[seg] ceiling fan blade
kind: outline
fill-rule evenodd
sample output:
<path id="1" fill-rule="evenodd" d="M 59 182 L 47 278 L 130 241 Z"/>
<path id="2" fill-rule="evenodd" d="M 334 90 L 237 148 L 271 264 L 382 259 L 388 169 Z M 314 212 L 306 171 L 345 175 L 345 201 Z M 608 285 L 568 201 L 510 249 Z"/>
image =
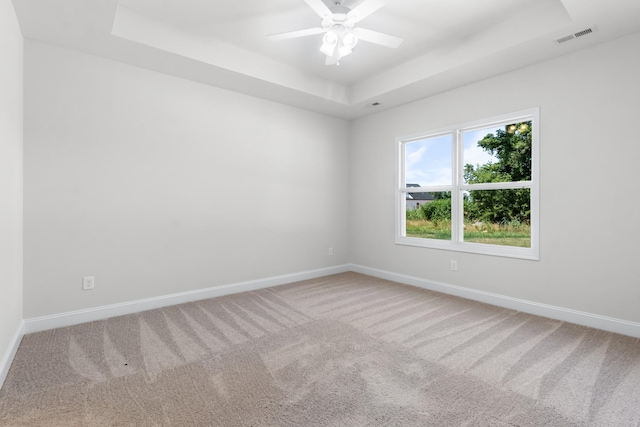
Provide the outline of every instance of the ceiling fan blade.
<path id="1" fill-rule="evenodd" d="M 403 39 L 398 37 L 358 27 L 353 30 L 357 37 L 361 40 L 373 43 L 391 48 L 396 48 L 402 43 Z"/>
<path id="2" fill-rule="evenodd" d="M 332 12 L 322 0 L 304 0 L 310 8 L 314 10 L 316 14 L 317 14 L 322 18 L 323 18 L 328 15 L 332 15 Z"/>
<path id="3" fill-rule="evenodd" d="M 326 30 L 322 28 L 311 28 L 307 29 L 293 31 L 268 35 L 267 38 L 272 41 L 282 40 L 313 35 L 319 34 L 325 32 Z"/>
<path id="4" fill-rule="evenodd" d="M 348 13 L 348 17 L 353 19 L 355 23 L 358 22 L 365 18 L 376 11 L 388 2 L 390 0 L 365 0 L 359 5 L 354 8 Z"/>

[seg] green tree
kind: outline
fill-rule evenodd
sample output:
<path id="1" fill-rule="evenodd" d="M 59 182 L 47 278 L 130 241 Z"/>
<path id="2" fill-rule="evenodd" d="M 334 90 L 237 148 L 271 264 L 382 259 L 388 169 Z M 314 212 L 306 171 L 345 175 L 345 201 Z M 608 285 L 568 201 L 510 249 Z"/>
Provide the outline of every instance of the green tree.
<path id="1" fill-rule="evenodd" d="M 531 161 L 532 121 L 528 121 L 508 125 L 503 129 L 499 129 L 493 134 L 488 134 L 477 144 L 498 159 L 496 162 L 490 162 L 483 165 L 476 165 L 466 164 L 464 168 L 464 177 L 466 182 L 471 184 L 480 183 L 521 181 L 531 180 Z M 472 219 L 503 223 L 517 221 L 523 223 L 529 222 L 530 214 L 530 193 L 528 189 L 511 189 L 507 190 L 471 190 L 468 198 L 472 205 L 472 211 L 477 218 Z"/>
<path id="2" fill-rule="evenodd" d="M 442 198 L 434 200 L 421 206 L 422 211 L 423 210 L 425 218 L 430 221 L 437 223 L 443 222 L 450 223 L 451 219 L 451 197 L 447 198 Z"/>

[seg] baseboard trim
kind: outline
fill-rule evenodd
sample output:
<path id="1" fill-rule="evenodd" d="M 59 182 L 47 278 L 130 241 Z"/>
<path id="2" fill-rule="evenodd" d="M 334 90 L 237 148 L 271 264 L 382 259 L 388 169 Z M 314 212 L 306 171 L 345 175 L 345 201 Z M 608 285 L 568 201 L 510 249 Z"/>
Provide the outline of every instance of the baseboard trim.
<path id="1" fill-rule="evenodd" d="M 1 389 L 7 376 L 12 363 L 21 341 L 25 333 L 25 322 L 20 320 L 20 323 L 10 342 L 8 347 L 0 361 L 0 389 Z"/>
<path id="2" fill-rule="evenodd" d="M 197 290 L 132 301 L 46 316 L 24 319 L 24 333 L 31 333 L 93 321 L 160 308 L 172 305 L 212 298 L 231 294 L 256 290 L 345 272 L 350 271 L 350 266 L 348 264 L 278 276 L 230 284 Z"/>
<path id="3" fill-rule="evenodd" d="M 155 309 L 172 305 L 276 286 L 351 271 L 464 298 L 511 309 L 522 312 L 554 319 L 630 336 L 640 338 L 640 323 L 623 320 L 556 306 L 549 305 L 482 291 L 354 264 L 345 264 L 337 266 L 214 287 L 198 290 L 127 302 L 41 317 L 26 319 L 14 338 L 12 346 L 7 352 L 0 363 L 0 385 L 5 378 L 23 334 L 36 332 Z"/>
<path id="4" fill-rule="evenodd" d="M 556 306 L 549 305 L 463 287 L 424 279 L 397 273 L 372 268 L 355 264 L 350 264 L 351 271 L 443 293 L 531 314 L 568 322 L 634 337 L 640 338 L 640 323 L 623 320 Z"/>

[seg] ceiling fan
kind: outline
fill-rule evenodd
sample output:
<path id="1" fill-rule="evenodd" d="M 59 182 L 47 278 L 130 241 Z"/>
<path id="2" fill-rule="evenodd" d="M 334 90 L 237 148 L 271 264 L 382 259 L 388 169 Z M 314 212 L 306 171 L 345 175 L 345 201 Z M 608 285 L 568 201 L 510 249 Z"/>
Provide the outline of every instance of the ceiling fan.
<path id="1" fill-rule="evenodd" d="M 340 58 L 351 54 L 353 50 L 360 40 L 396 49 L 402 42 L 402 38 L 354 26 L 359 22 L 382 7 L 389 0 L 365 0 L 353 9 L 342 6 L 341 1 L 336 1 L 334 6 L 330 8 L 321 0 L 304 0 L 310 8 L 321 17 L 321 27 L 312 28 L 275 34 L 266 37 L 270 40 L 274 41 L 320 34 L 324 34 L 320 50 L 327 56 L 326 65 L 339 65 Z"/>

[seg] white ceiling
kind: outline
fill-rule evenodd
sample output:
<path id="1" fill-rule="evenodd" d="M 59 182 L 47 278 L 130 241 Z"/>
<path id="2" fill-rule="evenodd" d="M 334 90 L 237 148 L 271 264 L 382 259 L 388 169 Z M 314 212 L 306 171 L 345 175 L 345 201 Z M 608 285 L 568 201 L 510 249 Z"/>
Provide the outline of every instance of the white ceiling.
<path id="1" fill-rule="evenodd" d="M 339 66 L 326 66 L 319 48 L 322 35 L 268 42 L 265 35 L 320 26 L 320 19 L 303 0 L 55 0 L 13 0 L 24 37 L 69 48 L 263 98 L 348 119 L 359 117 L 616 38 L 640 30 L 640 0 L 392 0 L 356 25 L 404 38 L 399 48 L 391 49 L 361 41 L 351 55 L 342 59 Z M 558 45 L 555 40 L 588 28 L 594 29 L 593 33 Z M 343 6 L 352 8 L 367 0 L 344 0 Z"/>

